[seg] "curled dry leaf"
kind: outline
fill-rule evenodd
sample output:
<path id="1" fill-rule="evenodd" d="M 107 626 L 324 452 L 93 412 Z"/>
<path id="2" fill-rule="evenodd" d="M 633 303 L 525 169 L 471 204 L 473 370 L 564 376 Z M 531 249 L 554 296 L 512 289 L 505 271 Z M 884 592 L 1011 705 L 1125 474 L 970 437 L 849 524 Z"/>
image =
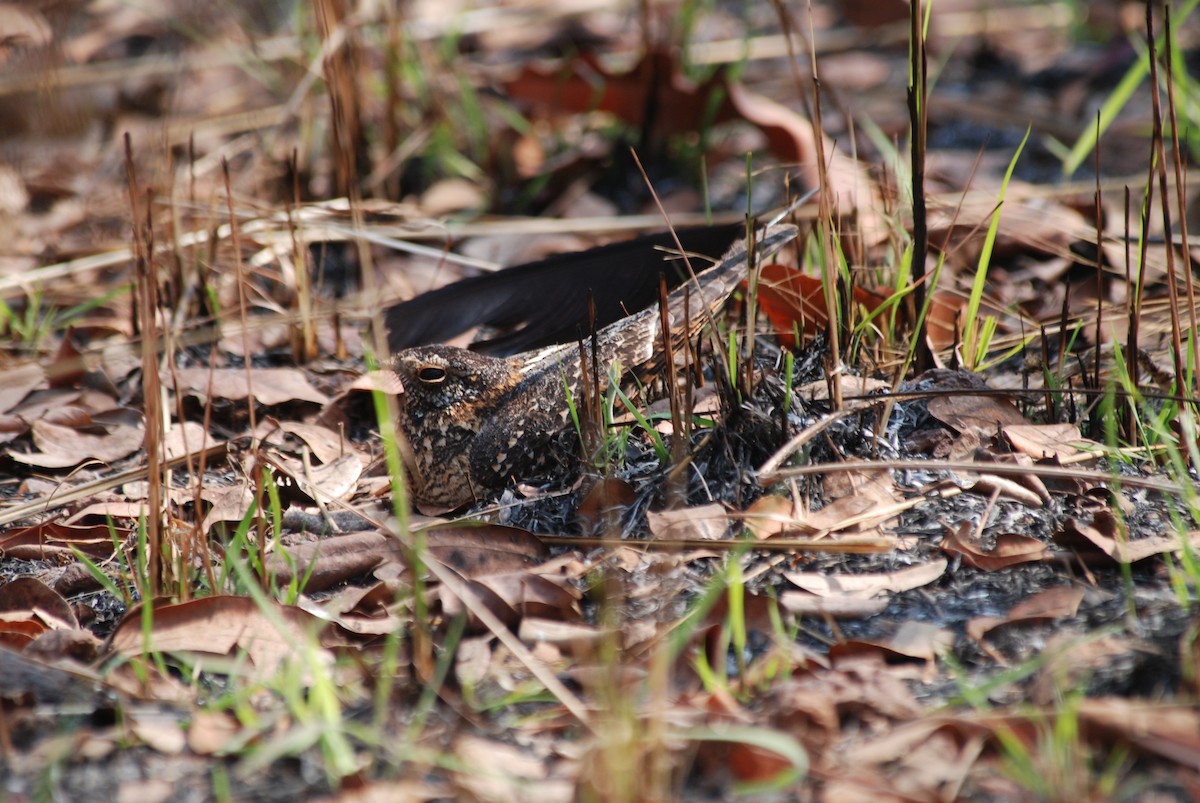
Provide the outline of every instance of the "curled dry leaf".
<path id="1" fill-rule="evenodd" d="M 1118 563 L 1135 563 L 1145 559 L 1166 553 L 1181 551 L 1189 544 L 1192 550 L 1200 549 L 1200 531 L 1190 531 L 1181 536 L 1173 534 L 1155 535 L 1131 540 L 1110 511 L 1102 510 L 1095 513 L 1090 523 L 1078 518 L 1068 519 L 1060 530 L 1052 535 L 1056 542 L 1087 557 L 1105 556 Z"/>
<path id="2" fill-rule="evenodd" d="M 53 522 L 48 522 L 12 531 L 0 537 L 0 550 L 6 557 L 33 560 L 42 560 L 52 556 L 74 557 L 73 548 L 79 550 L 89 557 L 104 560 L 113 554 L 114 535 L 120 542 L 133 533 L 132 529 L 116 526 L 111 531 L 108 525 L 76 526 Z"/>
<path id="3" fill-rule="evenodd" d="M 1147 702 L 1114 698 L 1082 699 L 1076 712 L 1081 724 L 1088 733 L 1111 735 L 1132 743 L 1142 750 L 1188 767 L 1200 773 L 1200 713 L 1192 703 L 1169 703 Z"/>
<path id="4" fill-rule="evenodd" d="M 196 454 L 223 444 L 221 440 L 215 438 L 210 434 L 198 423 L 190 421 L 186 421 L 173 425 L 166 434 L 163 444 L 165 459 L 169 460 L 191 454 Z"/>
<path id="5" fill-rule="evenodd" d="M 248 482 L 243 481 L 234 485 L 217 490 L 211 499 L 212 506 L 202 521 L 202 529 L 206 534 L 215 523 L 230 521 L 237 522 L 242 520 L 250 510 L 254 502 L 254 493 Z"/>
<path id="6" fill-rule="evenodd" d="M 267 613 L 253 599 L 232 596 L 213 596 L 175 604 L 156 604 L 150 632 L 145 633 L 140 605 L 126 613 L 110 637 L 109 650 L 127 656 L 142 655 L 146 650 L 232 657 L 245 653 L 257 673 L 271 673 L 277 671 L 281 664 L 297 654 L 297 645 L 314 638 L 321 625 L 320 620 L 296 608 L 273 604 Z"/>
<path id="7" fill-rule="evenodd" d="M 319 462 L 329 464 L 348 455 L 359 454 L 357 448 L 348 440 L 332 429 L 324 426 L 291 421 L 283 421 L 278 424 L 282 431 L 300 438 Z"/>
<path id="8" fill-rule="evenodd" d="M 226 712 L 199 710 L 192 713 L 187 730 L 187 745 L 190 750 L 198 755 L 211 755 L 220 753 L 233 743 L 241 728 L 234 716 Z"/>
<path id="9" fill-rule="evenodd" d="M 1030 424 L 1005 425 L 1000 432 L 1004 438 L 1015 451 L 1027 455 L 1035 460 L 1054 458 L 1061 461 L 1079 454 L 1083 445 L 1097 452 L 1102 449 L 1101 444 L 1083 437 L 1078 427 L 1071 423 L 1034 425 Z"/>
<path id="10" fill-rule="evenodd" d="M 762 267 L 762 277 L 758 286 L 758 301 L 781 344 L 792 349 L 798 348 L 802 340 L 825 330 L 828 320 L 824 290 L 820 279 L 803 273 L 798 269 L 788 265 L 773 263 Z M 937 349 L 948 348 L 956 343 L 956 316 L 964 305 L 962 299 L 953 293 L 941 289 L 933 291 L 929 299 L 930 308 L 927 314 L 927 330 L 931 344 Z M 892 291 L 886 287 L 867 288 L 856 286 L 852 288 L 854 301 L 869 315 L 873 315 L 889 300 Z M 879 325 L 889 325 L 891 317 L 890 311 L 882 318 L 876 318 Z M 815 382 L 813 386 L 820 387 L 825 382 Z M 861 389 L 846 393 L 862 393 Z M 851 381 L 855 377 L 842 377 Z M 883 387 L 889 383 L 878 382 Z"/>
<path id="11" fill-rule="evenodd" d="M 512 745 L 476 736 L 467 735 L 458 738 L 452 747 L 452 751 L 462 769 L 455 773 L 454 780 L 464 799 L 505 803 L 528 801 L 535 803 L 568 803 L 575 798 L 575 783 L 569 780 L 550 777 L 547 763 L 540 757 Z"/>
<path id="12" fill-rule="evenodd" d="M 143 743 L 160 753 L 168 755 L 179 755 L 187 745 L 186 733 L 178 715 L 159 710 L 153 711 L 144 709 L 134 712 L 126 712 L 126 721 L 135 736 Z"/>
<path id="13" fill-rule="evenodd" d="M 967 622 L 965 629 L 968 636 L 979 642 L 989 632 L 999 626 L 1024 622 L 1054 620 L 1074 616 L 1084 596 L 1084 589 L 1075 587 L 1063 586 L 1041 591 L 1028 599 L 1012 607 L 1004 617 L 974 617 Z"/>
<path id="14" fill-rule="evenodd" d="M 346 454 L 329 463 L 305 466 L 301 461 L 295 460 L 273 451 L 265 460 L 271 467 L 273 476 L 282 491 L 287 490 L 286 499 L 307 503 L 318 501 L 325 503 L 335 500 L 345 501 L 351 498 L 357 489 L 357 482 L 364 469 L 364 463 L 356 453 Z"/>
<path id="15" fill-rule="evenodd" d="M 464 582 L 482 604 L 508 626 L 516 625 L 525 616 L 553 619 L 574 619 L 580 617 L 579 592 L 565 579 L 555 576 L 544 576 L 525 571 L 519 571 L 487 576 L 475 579 L 464 578 Z M 450 619 L 470 610 L 454 593 L 444 586 L 438 586 L 433 593 L 440 602 L 443 616 Z M 480 624 L 473 616 L 468 616 L 468 627 L 471 632 L 479 632 Z"/>
<path id="16" fill-rule="evenodd" d="M 893 506 L 899 497 L 893 478 L 888 470 L 879 468 L 853 468 L 853 461 L 848 461 L 841 466 L 851 466 L 846 470 L 831 471 L 821 480 L 825 495 L 832 501 L 820 510 L 810 514 L 809 523 L 813 526 L 826 531 L 853 529 L 860 532 L 881 527 L 898 513 Z"/>
<path id="17" fill-rule="evenodd" d="M 923 660 L 931 671 L 936 657 L 954 645 L 954 633 L 948 629 L 930 623 L 914 621 L 904 621 L 892 637 L 881 641 L 849 640 L 833 646 L 830 651 L 830 657 L 836 661 L 845 656 L 866 652 L 879 651 L 886 659 L 901 658 Z"/>
<path id="18" fill-rule="evenodd" d="M 519 638 L 528 644 L 548 643 L 567 650 L 582 651 L 586 653 L 592 651 L 601 639 L 611 636 L 611 634 L 592 625 L 578 622 L 565 622 L 558 620 L 527 616 L 521 622 L 518 631 Z"/>
<path id="19" fill-rule="evenodd" d="M 888 606 L 888 600 L 884 598 L 856 598 L 844 597 L 824 598 L 808 592 L 786 591 L 780 595 L 780 605 L 793 616 L 813 616 L 839 618 L 865 618 L 881 612 Z"/>
<path id="20" fill-rule="evenodd" d="M 89 631 L 82 629 L 73 629 L 69 630 L 49 630 L 44 632 L 25 648 L 27 654 L 47 660 L 72 659 L 82 664 L 88 664 L 95 660 L 102 646 L 102 642 Z"/>
<path id="21" fill-rule="evenodd" d="M 18 612 L 39 613 L 51 617 L 59 622 L 61 626 L 78 627 L 78 622 L 70 605 L 62 596 L 36 578 L 28 577 L 18 577 L 0 586 L 0 612 Z"/>
<path id="22" fill-rule="evenodd" d="M 710 124 L 744 120 L 762 131 L 773 153 L 784 163 L 799 164 L 803 175 L 815 182 L 823 166 L 831 210 L 844 221 L 856 217 L 861 238 L 873 244 L 888 236 L 881 214 L 882 200 L 864 165 L 843 152 L 834 142 L 825 136 L 818 149 L 813 123 L 792 109 L 755 92 L 721 73 L 698 86 L 683 77 L 676 55 L 662 49 L 651 51 L 629 71 L 615 74 L 588 53 L 575 64 L 552 72 L 528 68 L 504 87 L 512 97 L 552 106 L 555 110 L 579 113 L 610 112 L 634 126 L 647 125 L 647 111 L 653 108 L 657 134 L 697 131 Z"/>
<path id="23" fill-rule="evenodd" d="M 0 3 L 0 55 L 10 47 L 29 48 L 40 47 L 50 44 L 54 39 L 53 29 L 45 17 L 34 7 L 23 8 L 21 4 L 9 3 Z M 0 57 L 0 64 L 5 60 Z"/>
<path id="24" fill-rule="evenodd" d="M 1016 534 L 1002 534 L 997 536 L 995 549 L 987 551 L 974 540 L 973 528 L 970 522 L 964 522 L 955 530 L 947 529 L 941 545 L 943 550 L 952 555 L 959 555 L 969 566 L 986 571 L 998 571 L 1021 563 L 1041 561 L 1046 557 L 1049 548 L 1046 544 L 1032 537 Z"/>
<path id="25" fill-rule="evenodd" d="M 820 533 L 820 529 L 808 523 L 805 515 L 790 498 L 776 495 L 766 495 L 753 502 L 739 517 L 754 536 L 760 540 L 777 535 L 787 534 L 794 537 L 807 537 Z"/>
<path id="26" fill-rule="evenodd" d="M 1043 507 L 1049 496 L 1047 491 L 1045 498 L 1011 478 L 986 473 L 981 476 L 966 489 L 968 492 L 987 497 L 996 496 L 1014 501 L 1033 508 Z"/>
<path id="27" fill-rule="evenodd" d="M 783 572 L 784 576 L 796 586 L 810 593 L 826 598 L 868 599 L 884 593 L 905 591 L 924 586 L 936 581 L 944 573 L 948 563 L 944 558 L 888 573 L 841 574 L 802 572 Z"/>

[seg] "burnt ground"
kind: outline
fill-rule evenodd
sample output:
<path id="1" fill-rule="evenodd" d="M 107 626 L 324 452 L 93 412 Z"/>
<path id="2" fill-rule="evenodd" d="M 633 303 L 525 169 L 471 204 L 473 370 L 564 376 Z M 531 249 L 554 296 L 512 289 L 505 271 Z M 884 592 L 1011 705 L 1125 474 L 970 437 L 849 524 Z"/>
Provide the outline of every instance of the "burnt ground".
<path id="1" fill-rule="evenodd" d="M 699 16 L 687 57 L 666 14 L 643 40 L 615 4 L 570 17 L 480 19 L 467 9 L 410 9 L 411 16 L 352 20 L 353 48 L 317 68 L 321 81 L 295 96 L 322 31 L 308 10 L 292 19 L 267 4 L 221 7 L 203 20 L 165 3 L 135 14 L 59 2 L 2 11 L 0 106 L 13 125 L 0 141 L 5 348 L 0 580 L 0 788 L 7 800 L 616 799 L 1195 799 L 1200 790 L 1196 671 L 1195 473 L 1171 437 L 1188 431 L 1192 407 L 1172 401 L 1167 272 L 1191 255 L 1167 245 L 1169 222 L 1150 214 L 1145 257 L 1130 238 L 1153 142 L 1145 82 L 1099 140 L 1100 198 L 1090 164 L 1065 177 L 1062 157 L 1136 62 L 1140 7 L 1101 3 L 1082 13 L 1041 2 L 995 11 L 967 1 L 935 8 L 929 44 L 938 71 L 929 109 L 930 271 L 942 264 L 928 334 L 940 368 L 912 370 L 909 323 L 880 310 L 912 224 L 892 146 L 907 142 L 905 11 L 817 4 L 813 11 L 837 241 L 846 259 L 840 319 L 793 275 L 820 276 L 815 202 L 793 215 L 803 239 L 762 282 L 753 361 L 746 354 L 747 305 L 739 299 L 720 326 L 742 340 L 735 379 L 704 342 L 695 419 L 680 435 L 658 419 L 666 461 L 637 421 L 610 429 L 607 454 L 438 520 L 393 521 L 378 423 L 367 394 L 349 389 L 370 359 L 372 311 L 477 270 L 438 256 L 444 251 L 506 265 L 591 246 L 608 223 L 656 211 L 630 149 L 672 212 L 758 210 L 817 183 L 807 67 L 777 51 L 713 77 L 723 41 L 757 41 L 810 21 L 716 7 Z M 1032 128 L 1006 190 L 980 315 L 998 320 L 991 364 L 965 371 L 967 304 L 1005 169 Z M 148 398 L 159 398 L 138 338 L 157 342 L 166 415 L 188 440 L 168 475 L 146 469 Z M 625 54 L 628 63 L 588 67 L 610 94 L 547 99 L 547 82 L 579 90 L 572 74 L 545 70 L 594 53 Z M 1140 408 L 1102 395 L 1121 384 L 1113 344 L 1138 354 Z M 168 491 L 160 534 L 139 530 L 151 478 Z M 363 218 L 320 203 L 345 195 L 347 174 L 360 176 Z M 331 135 L 330 95 L 357 121 Z M 407 546 L 419 531 L 429 552 L 417 576 Z M 153 538 L 163 546 L 155 582 L 141 563 Z M 1193 32 L 1178 19 L 1185 89 Z M 588 221 L 567 233 L 536 227 L 558 217 Z M 405 253 L 394 241 L 432 244 L 433 255 Z M 842 377 L 842 410 L 828 397 L 833 375 Z M 226 188 L 234 190 L 238 229 L 230 228 Z M 1148 277 L 1138 295 L 1129 259 Z"/>

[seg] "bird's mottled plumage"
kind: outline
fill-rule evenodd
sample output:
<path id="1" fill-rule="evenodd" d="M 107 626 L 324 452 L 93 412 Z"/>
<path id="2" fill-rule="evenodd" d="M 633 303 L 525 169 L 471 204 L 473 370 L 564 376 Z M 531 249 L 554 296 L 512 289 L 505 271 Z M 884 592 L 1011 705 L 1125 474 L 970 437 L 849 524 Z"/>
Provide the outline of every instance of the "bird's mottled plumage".
<path id="1" fill-rule="evenodd" d="M 568 343 L 501 359 L 450 346 L 425 346 L 401 350 L 387 363 L 403 383 L 400 423 L 407 440 L 414 499 L 424 507 L 456 508 L 501 490 L 513 481 L 537 477 L 561 458 L 556 442 L 569 421 L 567 387 L 578 400 L 583 377 L 579 345 Z M 674 350 L 699 331 L 712 312 L 718 309 L 747 274 L 747 252 L 740 241 L 715 265 L 669 295 L 667 309 Z M 658 304 L 603 328 L 596 336 L 597 360 L 602 370 L 617 362 L 625 372 L 646 378 L 659 368 L 666 353 Z M 759 236 L 759 252 L 776 249 L 796 235 L 793 226 L 775 226 Z M 586 342 L 589 363 L 592 343 Z"/>

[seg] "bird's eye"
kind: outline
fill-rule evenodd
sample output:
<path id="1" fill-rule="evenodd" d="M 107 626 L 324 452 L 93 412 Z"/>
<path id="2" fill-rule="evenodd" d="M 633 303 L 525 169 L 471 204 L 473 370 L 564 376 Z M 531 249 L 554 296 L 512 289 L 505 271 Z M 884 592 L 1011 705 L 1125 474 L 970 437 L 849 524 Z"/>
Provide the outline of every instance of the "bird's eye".
<path id="1" fill-rule="evenodd" d="M 433 384 L 439 383 L 445 380 L 447 375 L 445 369 L 435 366 L 427 365 L 419 369 L 416 376 L 423 382 Z"/>

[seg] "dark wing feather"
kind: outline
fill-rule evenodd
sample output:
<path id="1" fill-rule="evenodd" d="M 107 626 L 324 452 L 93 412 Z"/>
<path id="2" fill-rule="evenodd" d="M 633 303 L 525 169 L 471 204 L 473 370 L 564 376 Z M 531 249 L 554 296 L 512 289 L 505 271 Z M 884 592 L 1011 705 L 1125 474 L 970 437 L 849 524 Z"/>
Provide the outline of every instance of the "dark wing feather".
<path id="1" fill-rule="evenodd" d="M 599 363 L 605 367 L 618 360 L 626 371 L 634 372 L 644 381 L 659 369 L 665 356 L 678 351 L 683 340 L 692 338 L 710 321 L 709 316 L 717 313 L 748 273 L 749 261 L 744 240 L 736 240 L 717 264 L 697 273 L 696 280 L 673 290 L 667 297 L 667 308 L 673 339 L 671 352 L 664 347 L 658 303 L 599 330 L 597 337 Z M 515 372 L 525 375 L 535 375 L 549 371 L 552 376 L 564 372 L 569 376 L 580 369 L 578 348 L 569 343 L 514 356 L 509 362 L 514 364 Z M 789 224 L 777 224 L 756 232 L 755 253 L 761 258 L 776 251 L 797 236 L 797 227 Z M 555 363 L 561 363 L 561 369 L 548 369 Z"/>
<path id="2" fill-rule="evenodd" d="M 590 291 L 596 310 L 598 329 L 651 305 L 658 299 L 659 275 L 666 275 L 669 288 L 679 286 L 685 275 L 666 259 L 662 249 L 676 250 L 674 238 L 667 232 L 601 246 L 581 252 L 563 254 L 459 281 L 391 307 L 384 313 L 392 353 L 410 347 L 445 341 L 477 325 L 507 330 L 496 337 L 473 345 L 472 349 L 497 356 L 506 356 L 558 343 L 573 342 L 588 334 L 588 297 Z M 678 237 L 685 251 L 718 259 L 745 230 L 741 223 L 679 230 Z M 694 264 L 695 271 L 702 271 L 707 264 Z"/>

